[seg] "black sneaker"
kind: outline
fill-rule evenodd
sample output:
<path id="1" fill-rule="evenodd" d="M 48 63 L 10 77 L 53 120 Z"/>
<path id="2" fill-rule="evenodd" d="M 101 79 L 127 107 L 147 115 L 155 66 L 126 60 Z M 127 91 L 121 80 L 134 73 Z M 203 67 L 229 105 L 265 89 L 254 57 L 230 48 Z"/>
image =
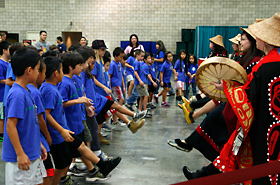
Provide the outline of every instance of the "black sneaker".
<path id="1" fill-rule="evenodd" d="M 106 177 L 101 173 L 98 171 L 97 171 L 93 173 L 88 172 L 88 174 L 85 180 L 85 181 L 90 182 L 103 181 L 107 180 L 112 176 L 108 175 Z"/>
<path id="2" fill-rule="evenodd" d="M 73 182 L 75 181 L 71 179 L 70 176 L 65 176 L 67 177 L 63 180 L 60 180 L 59 184 L 61 185 L 65 184 L 66 185 L 79 185 L 79 183 L 77 182 Z"/>
<path id="3" fill-rule="evenodd" d="M 124 105 L 131 111 L 135 111 L 133 109 L 133 105 L 127 103 L 127 104 Z"/>
<path id="4" fill-rule="evenodd" d="M 103 175 L 105 177 L 107 177 L 108 174 L 120 163 L 121 159 L 120 157 L 117 157 L 111 160 L 105 161 L 104 161 L 105 163 L 105 167 L 99 170 Z"/>
<path id="5" fill-rule="evenodd" d="M 87 175 L 87 174 L 86 170 L 80 170 L 75 164 L 71 169 L 70 167 L 67 173 L 68 176 L 73 175 L 79 177 L 81 177 Z"/>

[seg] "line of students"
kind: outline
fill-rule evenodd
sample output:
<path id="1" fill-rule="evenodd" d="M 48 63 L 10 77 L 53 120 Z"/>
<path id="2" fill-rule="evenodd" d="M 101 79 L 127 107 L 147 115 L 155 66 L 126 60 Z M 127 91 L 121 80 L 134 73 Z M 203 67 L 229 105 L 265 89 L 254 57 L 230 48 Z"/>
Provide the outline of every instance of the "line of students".
<path id="1" fill-rule="evenodd" d="M 144 125 L 145 120 L 141 119 L 144 115 L 140 113 L 135 113 L 123 107 L 117 103 L 97 93 L 92 72 L 95 65 L 95 52 L 90 47 L 82 47 L 76 51 L 66 53 L 62 55 L 60 60 L 57 56 L 47 56 L 42 60 L 36 49 L 31 46 L 25 47 L 21 44 L 9 44 L 3 41 L 1 47 L 3 52 L 2 56 L 13 56 L 10 65 L 6 61 L 6 68 L 2 71 L 12 68 L 3 79 L 7 77 L 12 81 L 13 85 L 11 89 L 7 92 L 7 97 L 5 103 L 5 120 L 2 159 L 6 162 L 6 184 L 15 184 L 22 182 L 25 184 L 42 184 L 44 176 L 44 184 L 50 184 L 67 183 L 74 182 L 66 173 L 81 175 L 77 168 L 73 168 L 74 164 L 74 158 L 80 157 L 87 168 L 87 181 L 105 180 L 109 178 L 108 174 L 122 161 L 120 157 L 112 158 L 107 156 L 102 153 L 98 138 L 100 131 L 101 125 L 106 119 L 107 111 L 111 108 L 119 112 L 118 117 L 123 118 L 127 124 L 128 128 L 134 133 Z M 123 49 L 115 48 L 114 55 L 116 61 L 122 60 Z M 52 156 L 55 168 L 54 168 L 50 158 L 50 153 Z M 124 114 L 132 117 L 132 120 L 128 120 Z M 92 163 L 96 164 L 99 170 L 95 169 Z M 44 166 L 40 160 L 40 154 L 43 161 L 44 159 Z M 10 55 L 9 51 L 10 47 L 12 51 Z M 40 86 L 39 91 L 36 86 Z M 68 168 L 72 165 L 72 170 Z M 10 76 L 16 77 L 11 79 Z"/>

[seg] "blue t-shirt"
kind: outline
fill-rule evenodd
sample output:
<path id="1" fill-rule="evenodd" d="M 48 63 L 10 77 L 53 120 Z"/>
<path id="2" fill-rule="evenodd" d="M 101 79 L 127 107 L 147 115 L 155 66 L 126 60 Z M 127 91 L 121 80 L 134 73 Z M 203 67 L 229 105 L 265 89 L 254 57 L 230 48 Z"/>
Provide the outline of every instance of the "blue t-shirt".
<path id="1" fill-rule="evenodd" d="M 40 92 L 37 88 L 30 84 L 28 84 L 27 87 L 31 93 L 32 96 L 34 100 L 37 107 L 37 115 L 41 114 L 42 112 L 43 116 L 43 117 L 46 123 L 46 118 L 45 111 L 43 103 L 43 99 Z M 46 148 L 47 152 L 51 151 L 50 150 L 49 146 L 46 140 L 46 139 L 42 133 L 41 131 L 40 134 L 41 141 L 44 147 Z"/>
<path id="2" fill-rule="evenodd" d="M 74 74 L 72 78 L 76 87 L 78 94 L 79 97 L 83 97 L 84 95 L 84 89 L 81 76 L 75 75 Z M 82 113 L 82 120 L 86 120 L 86 113 L 85 106 L 84 104 L 80 104 Z"/>
<path id="3" fill-rule="evenodd" d="M 157 54 L 155 58 L 157 59 L 159 59 L 163 58 L 164 60 L 165 53 L 162 51 L 160 51 L 158 55 Z M 157 67 L 157 71 L 160 71 L 161 68 L 164 62 L 165 61 L 161 62 L 155 62 Z"/>
<path id="4" fill-rule="evenodd" d="M 143 82 L 143 83 L 147 84 L 148 83 L 148 79 L 147 75 L 149 75 L 150 74 L 149 69 L 149 65 L 144 62 L 141 62 L 141 66 L 140 64 L 141 71 L 140 69 L 141 73 L 140 71 L 140 77 Z M 142 69 L 141 67 L 142 66 Z"/>
<path id="5" fill-rule="evenodd" d="M 164 64 L 163 64 L 161 69 L 160 72 L 163 72 L 163 82 L 165 83 L 169 83 L 170 81 L 170 80 L 172 73 L 173 68 L 172 63 L 167 63 L 169 62 L 165 61 Z"/>
<path id="6" fill-rule="evenodd" d="M 8 62 L 4 62 L 6 61 L 0 59 L 0 80 L 6 79 L 7 68 L 9 67 L 9 63 Z M 0 84 L 0 102 L 3 102 L 4 97 L 5 85 L 6 84 Z"/>
<path id="7" fill-rule="evenodd" d="M 81 105 L 79 104 L 75 104 L 73 105 L 68 107 L 64 107 L 65 115 L 69 129 L 75 133 L 75 135 L 81 134 L 84 128 L 84 127 L 82 123 L 82 118 L 81 113 L 82 115 L 81 109 Z M 79 98 L 77 90 L 73 80 L 66 76 L 64 76 L 62 80 L 57 86 L 60 93 L 62 97 L 62 101 L 65 102 L 72 100 L 78 99 Z"/>
<path id="8" fill-rule="evenodd" d="M 153 64 L 149 66 L 149 71 L 153 79 L 156 80 L 156 66 L 154 62 Z M 152 85 L 151 81 L 149 79 L 148 81 L 148 85 Z"/>
<path id="9" fill-rule="evenodd" d="M 111 75 L 111 87 L 115 87 L 119 86 L 119 88 L 122 84 L 122 71 L 121 69 L 122 67 L 120 62 L 117 62 L 113 60 L 110 64 L 108 72 L 109 75 Z"/>
<path id="10" fill-rule="evenodd" d="M 181 61 L 181 71 L 180 68 L 180 60 L 177 60 L 175 64 L 174 68 L 179 75 L 178 76 L 178 81 L 186 82 L 185 81 L 186 77 L 185 70 L 185 66 L 184 61 Z"/>
<path id="11" fill-rule="evenodd" d="M 102 110 L 105 105 L 108 99 L 98 93 L 95 92 L 95 84 L 93 80 L 93 79 L 88 78 L 85 72 L 81 72 L 82 81 L 84 85 L 84 89 L 87 97 L 93 100 L 93 105 L 95 108 L 95 113 L 98 114 L 99 114 L 101 110 Z"/>
<path id="12" fill-rule="evenodd" d="M 191 75 L 195 74 L 199 66 L 197 65 L 199 64 L 189 64 L 191 65 L 188 64 L 187 68 L 188 66 L 188 72 L 192 73 L 191 74 Z M 187 83 L 188 81 L 188 84 L 190 79 L 187 75 L 186 80 Z M 195 75 L 194 77 L 191 82 L 191 83 L 195 83 Z"/>
<path id="13" fill-rule="evenodd" d="M 11 78 L 15 81 L 16 78 L 14 74 L 10 63 L 8 64 L 9 66 L 7 70 L 6 77 L 6 79 Z M 5 88 L 4 95 L 3 103 L 4 107 L 5 105 L 6 98 L 8 93 L 11 88 L 11 87 L 5 84 Z"/>
<path id="14" fill-rule="evenodd" d="M 110 89 L 111 89 L 109 77 L 108 71 L 104 73 L 105 82 L 106 82 L 105 86 Z"/>
<path id="15" fill-rule="evenodd" d="M 2 160 L 8 162 L 17 162 L 17 156 L 14 149 L 7 132 L 7 118 L 19 118 L 16 126 L 18 133 L 19 139 L 24 152 L 28 156 L 30 160 L 34 160 L 39 158 L 41 153 L 40 136 L 40 130 L 37 116 L 37 112 L 35 103 L 32 97 L 30 92 L 23 87 L 16 83 L 12 87 L 7 96 L 5 115 L 4 136 L 2 152 Z"/>
<path id="16" fill-rule="evenodd" d="M 69 130 L 65 116 L 63 106 L 62 97 L 56 86 L 52 84 L 48 83 L 43 83 L 40 88 L 39 91 L 40 91 L 43 98 L 43 102 L 45 107 L 45 109 L 51 109 L 51 115 L 57 123 L 65 129 Z M 52 144 L 59 144 L 63 142 L 64 142 L 64 140 L 60 133 L 48 124 L 47 125 L 51 137 L 52 139 Z"/>
<path id="17" fill-rule="evenodd" d="M 127 63 L 133 67 L 134 67 L 135 58 L 131 56 L 129 58 L 128 56 L 127 62 L 125 63 Z M 131 68 L 126 67 L 127 76 L 128 75 L 132 75 L 134 78 L 135 74 L 134 76 L 134 70 Z"/>
<path id="18" fill-rule="evenodd" d="M 98 61 L 95 61 L 94 70 L 93 68 L 92 73 L 99 82 L 104 85 L 106 84 L 104 75 L 105 69 L 101 61 L 97 62 Z M 108 95 L 104 90 L 103 88 L 96 86 L 95 87 L 95 91 L 101 95 L 105 96 L 106 98 Z"/>
<path id="19" fill-rule="evenodd" d="M 136 60 L 135 59 L 134 65 L 134 69 L 138 74 L 138 75 L 140 78 L 141 80 L 140 73 L 140 62 Z M 140 85 L 139 81 L 135 76 L 135 83 L 136 87 L 138 85 Z"/>
<path id="20" fill-rule="evenodd" d="M 63 43 L 60 45 L 58 44 L 60 54 L 61 53 L 64 51 L 67 52 L 67 48 L 65 43 Z"/>

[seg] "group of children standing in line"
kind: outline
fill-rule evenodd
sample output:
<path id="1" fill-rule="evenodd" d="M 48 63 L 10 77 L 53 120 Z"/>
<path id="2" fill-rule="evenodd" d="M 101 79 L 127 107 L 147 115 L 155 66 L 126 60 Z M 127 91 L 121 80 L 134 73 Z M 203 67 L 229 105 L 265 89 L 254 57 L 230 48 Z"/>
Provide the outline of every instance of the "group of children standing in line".
<path id="1" fill-rule="evenodd" d="M 81 46 L 59 56 L 57 52 L 48 51 L 41 57 L 36 48 L 18 43 L 12 44 L 6 41 L 0 42 L 0 97 L 1 107 L 0 116 L 1 138 L 3 142 L 2 158 L 6 163 L 6 184 L 14 184 L 21 182 L 28 184 L 42 184 L 75 183 L 68 175 L 86 176 L 86 181 L 92 182 L 98 180 L 105 180 L 109 178 L 109 174 L 121 161 L 120 157 L 109 157 L 101 151 L 100 144 L 110 144 L 109 140 L 105 140 L 101 133 L 101 129 L 113 116 L 113 122 L 118 123 L 118 118 L 130 129 L 132 133 L 136 133 L 145 123 L 144 117 L 148 118 L 152 116 L 147 110 L 157 107 L 152 102 L 153 97 L 158 104 L 158 96 L 162 95 L 162 107 L 169 107 L 166 97 L 171 88 L 170 78 L 173 72 L 175 76 L 177 100 L 184 94 L 186 80 L 195 90 L 194 75 L 197 68 L 196 59 L 194 55 L 189 56 L 189 64 L 186 63 L 187 53 L 182 51 L 173 69 L 173 56 L 171 52 L 166 52 L 162 41 L 157 42 L 157 48 L 160 49 L 156 57 L 140 48 L 140 49 L 131 48 L 130 56 L 126 56 L 124 50 L 118 46 L 113 52 L 114 61 L 111 57 L 103 40 L 93 40 L 92 47 Z M 80 158 L 86 167 L 86 171 L 79 169 L 75 163 L 76 158 Z M 131 105 L 139 98 L 138 111 L 134 113 Z M 156 95 L 154 94 L 160 86 L 164 89 Z M 129 110 L 122 106 L 126 99 Z M 128 84 L 128 91 L 126 94 L 126 80 Z M 130 121 L 126 116 L 133 117 Z"/>

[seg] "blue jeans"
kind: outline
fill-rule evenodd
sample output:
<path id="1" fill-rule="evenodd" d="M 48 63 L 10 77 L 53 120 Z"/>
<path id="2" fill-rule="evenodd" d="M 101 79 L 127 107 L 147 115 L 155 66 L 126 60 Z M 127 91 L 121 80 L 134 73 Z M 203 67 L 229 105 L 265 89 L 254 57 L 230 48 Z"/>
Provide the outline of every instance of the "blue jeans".
<path id="1" fill-rule="evenodd" d="M 135 83 L 134 86 L 131 96 L 127 99 L 126 103 L 127 101 L 127 104 L 133 104 L 139 97 L 139 95 L 136 88 L 136 87 Z"/>
<path id="2" fill-rule="evenodd" d="M 188 83 L 187 81 L 186 84 L 186 95 L 185 95 L 188 99 L 188 97 L 190 86 L 191 83 L 192 89 L 193 95 L 196 95 L 197 93 L 196 88 L 197 86 L 195 82 Z"/>

